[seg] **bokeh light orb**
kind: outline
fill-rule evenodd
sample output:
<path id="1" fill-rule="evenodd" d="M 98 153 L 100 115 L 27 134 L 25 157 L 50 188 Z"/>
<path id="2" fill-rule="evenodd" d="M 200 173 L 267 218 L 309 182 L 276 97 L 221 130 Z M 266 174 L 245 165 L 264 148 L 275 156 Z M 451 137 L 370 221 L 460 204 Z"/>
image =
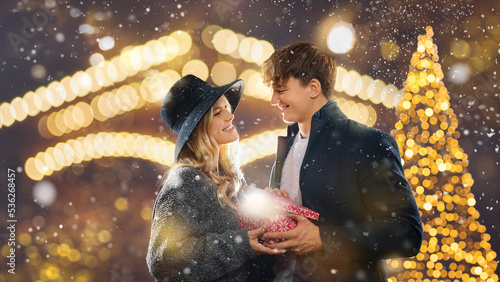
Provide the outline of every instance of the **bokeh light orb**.
<path id="1" fill-rule="evenodd" d="M 397 43 L 389 41 L 385 41 L 381 43 L 381 45 L 380 52 L 382 57 L 386 60 L 388 61 L 392 61 L 398 58 L 398 57 L 400 53 L 400 49 Z"/>
<path id="2" fill-rule="evenodd" d="M 453 83 L 459 85 L 466 83 L 469 80 L 470 76 L 470 71 L 469 66 L 465 63 L 460 62 L 452 65 L 449 70 L 447 75 L 449 80 Z"/>
<path id="3" fill-rule="evenodd" d="M 92 66 L 96 66 L 105 61 L 105 59 L 103 55 L 99 53 L 95 53 L 91 55 L 89 59 L 90 63 Z"/>
<path id="4" fill-rule="evenodd" d="M 340 54 L 346 53 L 350 51 L 354 45 L 355 41 L 354 30 L 350 24 L 344 23 L 341 23 L 334 25 L 328 36 L 327 43 L 330 50 L 335 53 Z"/>
<path id="5" fill-rule="evenodd" d="M 57 196 L 57 191 L 55 186 L 52 182 L 45 180 L 38 182 L 34 185 L 32 195 L 33 193 L 33 198 L 36 203 L 42 207 L 47 207 L 53 204 Z"/>
<path id="6" fill-rule="evenodd" d="M 104 51 L 107 50 L 109 50 L 113 48 L 115 44 L 115 42 L 113 38 L 109 36 L 108 36 L 101 38 L 99 41 L 99 48 Z"/>
<path id="7" fill-rule="evenodd" d="M 236 70 L 234 66 L 230 63 L 225 61 L 220 61 L 215 64 L 212 68 L 211 75 L 212 80 L 215 84 L 220 86 L 229 83 L 234 80 L 236 79 Z"/>
<path id="8" fill-rule="evenodd" d="M 42 65 L 38 64 L 35 64 L 31 69 L 31 73 L 32 77 L 36 79 L 41 80 L 45 79 L 45 78 L 47 74 L 46 68 Z"/>
<path id="9" fill-rule="evenodd" d="M 205 80 L 208 78 L 209 72 L 207 65 L 202 61 L 200 60 L 191 60 L 184 65 L 182 71 L 182 76 L 189 75 L 187 74 L 192 74 L 199 77 L 200 79 Z"/>
<path id="10" fill-rule="evenodd" d="M 88 24 L 84 24 L 79 26 L 79 32 L 83 34 L 85 33 L 86 34 L 93 34 L 94 32 L 94 28 Z"/>
<path id="11" fill-rule="evenodd" d="M 56 34 L 55 38 L 57 42 L 61 43 L 65 41 L 65 35 L 62 33 L 60 32 Z"/>

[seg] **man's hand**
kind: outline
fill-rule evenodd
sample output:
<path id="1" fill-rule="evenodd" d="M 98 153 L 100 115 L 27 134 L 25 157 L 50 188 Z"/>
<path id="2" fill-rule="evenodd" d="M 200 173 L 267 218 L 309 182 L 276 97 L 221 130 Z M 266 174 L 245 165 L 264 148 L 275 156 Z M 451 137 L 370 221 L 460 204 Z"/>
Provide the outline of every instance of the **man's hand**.
<path id="1" fill-rule="evenodd" d="M 286 252 L 286 250 L 282 249 L 278 249 L 272 246 L 268 247 L 260 243 L 259 244 L 258 238 L 265 233 L 266 228 L 265 226 L 261 226 L 260 228 L 253 230 L 248 231 L 248 235 L 250 242 L 251 247 L 256 255 L 267 254 L 275 255 L 277 254 L 281 254 Z"/>
<path id="2" fill-rule="evenodd" d="M 292 251 L 299 255 L 306 254 L 315 251 L 323 249 L 322 241 L 320 237 L 319 228 L 311 222 L 305 217 L 293 214 L 286 214 L 297 221 L 297 226 L 291 230 L 283 232 L 265 233 L 264 238 L 276 240 L 285 239 L 285 241 L 281 241 L 274 243 L 264 243 L 265 247 L 280 249 L 284 249 Z"/>
<path id="3" fill-rule="evenodd" d="M 281 197 L 289 198 L 288 195 L 288 193 L 286 191 L 278 189 L 279 188 L 274 188 L 274 189 L 270 187 L 266 187 L 265 190 L 271 193 L 273 193 L 278 196 Z"/>

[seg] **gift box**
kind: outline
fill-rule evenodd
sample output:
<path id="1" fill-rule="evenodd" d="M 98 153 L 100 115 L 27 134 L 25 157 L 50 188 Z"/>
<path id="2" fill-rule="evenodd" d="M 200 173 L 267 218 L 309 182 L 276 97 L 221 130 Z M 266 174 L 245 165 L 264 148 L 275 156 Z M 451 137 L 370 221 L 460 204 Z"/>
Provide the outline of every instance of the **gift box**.
<path id="1" fill-rule="evenodd" d="M 238 207 L 237 214 L 240 226 L 240 228 L 247 228 L 251 230 L 256 229 L 264 225 L 268 226 L 266 232 L 281 232 L 290 230 L 296 227 L 297 223 L 293 218 L 286 216 L 287 212 L 303 216 L 314 220 L 318 220 L 319 214 L 295 202 L 288 198 L 281 197 L 273 193 L 257 188 L 252 187 L 245 185 L 243 188 L 243 196 Z"/>

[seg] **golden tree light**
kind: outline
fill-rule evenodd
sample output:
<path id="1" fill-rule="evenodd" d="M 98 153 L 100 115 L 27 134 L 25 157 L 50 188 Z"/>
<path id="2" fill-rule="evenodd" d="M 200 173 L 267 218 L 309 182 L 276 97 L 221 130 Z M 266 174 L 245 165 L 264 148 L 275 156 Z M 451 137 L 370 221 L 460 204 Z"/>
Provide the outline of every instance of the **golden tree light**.
<path id="1" fill-rule="evenodd" d="M 457 141 L 461 134 L 456 130 L 458 126 L 456 115 L 450 105 L 450 97 L 442 80 L 444 76 L 438 58 L 437 46 L 432 42 L 433 31 L 431 27 L 426 27 L 426 34 L 418 37 L 417 51 L 412 54 L 410 69 L 404 87 L 404 97 L 399 103 L 397 113 L 400 119 L 395 125 L 395 129 L 391 132 L 399 146 L 406 177 L 414 191 L 417 204 L 420 208 L 424 232 L 424 239 L 419 255 L 409 259 L 393 259 L 388 261 L 390 273 L 395 274 L 390 281 L 498 281 L 496 255 L 489 242 L 491 237 L 486 231 L 486 227 L 478 221 L 479 213 L 474 207 L 476 203 L 471 188 L 474 182 L 471 174 L 467 172 L 468 157 Z"/>

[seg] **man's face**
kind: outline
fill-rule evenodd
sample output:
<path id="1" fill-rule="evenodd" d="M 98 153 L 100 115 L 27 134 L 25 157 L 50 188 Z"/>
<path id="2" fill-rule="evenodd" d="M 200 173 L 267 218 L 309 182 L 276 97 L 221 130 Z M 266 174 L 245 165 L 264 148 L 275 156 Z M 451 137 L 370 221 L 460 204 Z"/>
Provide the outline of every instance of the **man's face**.
<path id="1" fill-rule="evenodd" d="M 310 98 L 311 90 L 310 84 L 303 86 L 301 85 L 300 81 L 292 76 L 290 76 L 285 84 L 274 87 L 270 105 L 276 106 L 280 109 L 284 121 L 290 123 L 301 123 L 310 122 L 314 113 L 312 105 L 313 99 Z"/>

